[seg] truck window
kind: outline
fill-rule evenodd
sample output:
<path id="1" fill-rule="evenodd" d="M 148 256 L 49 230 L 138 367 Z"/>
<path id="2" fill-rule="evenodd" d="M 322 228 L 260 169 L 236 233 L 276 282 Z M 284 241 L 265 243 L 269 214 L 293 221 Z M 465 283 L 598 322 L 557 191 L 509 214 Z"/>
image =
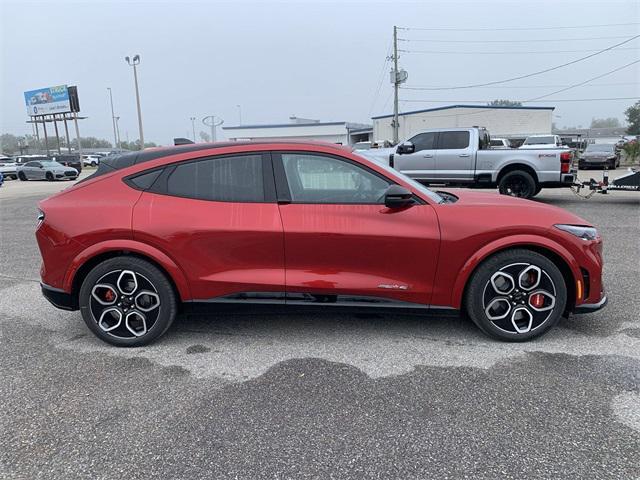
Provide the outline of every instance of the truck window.
<path id="1" fill-rule="evenodd" d="M 435 149 L 435 141 L 437 133 L 436 132 L 420 133 L 409 140 L 413 144 L 415 148 L 415 152 L 426 150 L 431 150 Z"/>
<path id="2" fill-rule="evenodd" d="M 470 133 L 467 131 L 451 131 L 449 132 L 442 132 L 440 133 L 438 149 L 465 149 L 469 147 L 470 137 Z"/>

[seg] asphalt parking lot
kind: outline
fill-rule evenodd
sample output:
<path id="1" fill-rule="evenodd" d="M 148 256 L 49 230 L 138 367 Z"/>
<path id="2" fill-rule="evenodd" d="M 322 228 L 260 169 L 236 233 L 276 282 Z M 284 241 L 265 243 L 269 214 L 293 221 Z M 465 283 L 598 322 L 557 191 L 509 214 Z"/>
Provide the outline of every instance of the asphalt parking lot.
<path id="1" fill-rule="evenodd" d="M 533 478 L 640 479 L 640 194 L 617 192 L 583 201 L 567 190 L 543 190 L 536 200 L 571 210 L 599 227 L 605 243 L 605 282 L 610 302 L 602 312 L 568 318 L 543 338 L 524 344 L 504 344 L 486 338 L 467 321 L 400 315 L 337 315 L 331 312 L 308 315 L 229 315 L 181 318 L 160 342 L 140 349 L 118 349 L 102 343 L 87 330 L 78 312 L 65 312 L 52 308 L 41 295 L 38 286 L 40 258 L 33 234 L 37 201 L 70 184 L 7 181 L 0 191 L 0 395 L 0 477 L 13 479 L 286 478 Z"/>

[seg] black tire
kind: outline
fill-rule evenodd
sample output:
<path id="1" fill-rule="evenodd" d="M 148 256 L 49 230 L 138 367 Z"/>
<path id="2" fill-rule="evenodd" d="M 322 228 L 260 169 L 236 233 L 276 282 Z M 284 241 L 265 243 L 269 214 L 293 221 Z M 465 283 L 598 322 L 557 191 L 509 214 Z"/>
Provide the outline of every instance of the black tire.
<path id="1" fill-rule="evenodd" d="M 96 336 L 107 343 L 120 347 L 136 347 L 149 344 L 161 337 L 173 323 L 177 313 L 177 298 L 171 283 L 165 274 L 152 263 L 137 257 L 121 256 L 106 260 L 92 269 L 83 281 L 79 294 L 80 311 L 87 326 Z M 156 295 L 157 306 L 148 311 L 144 311 L 137 301 L 144 291 Z M 111 290 L 109 297 L 102 299 L 113 303 L 101 304 L 97 296 L 102 294 L 100 288 L 95 289 L 96 296 L 93 295 L 94 287 L 101 284 L 114 287 L 101 289 L 106 293 Z M 132 286 L 135 282 L 135 288 L 129 292 L 129 288 L 120 290 L 120 286 Z M 120 318 L 116 322 L 114 314 Z M 134 321 L 143 319 L 142 323 Z M 133 319 L 130 325 L 129 316 Z M 130 272 L 135 275 L 131 279 Z M 123 282 L 118 281 L 122 278 Z"/>
<path id="2" fill-rule="evenodd" d="M 22 181 L 27 181 L 27 177 L 26 176 L 23 172 L 19 172 L 18 174 L 18 178 Z"/>
<path id="3" fill-rule="evenodd" d="M 500 180 L 498 186 L 499 192 L 504 195 L 508 195 L 527 199 L 532 198 L 537 187 L 536 182 L 530 174 L 522 170 L 516 170 L 506 173 Z"/>
<path id="4" fill-rule="evenodd" d="M 18 176 L 16 175 L 12 175 L 9 177 L 13 180 L 17 180 L 18 178 Z"/>
<path id="5" fill-rule="evenodd" d="M 98 164 L 94 161 L 92 161 L 91 164 L 92 167 L 96 167 L 97 165 Z"/>
<path id="6" fill-rule="evenodd" d="M 47 181 L 53 181 L 54 179 L 53 174 L 50 172 L 46 172 L 46 174 L 45 176 Z"/>
<path id="7" fill-rule="evenodd" d="M 478 267 L 469 280 L 464 300 L 464 306 L 470 318 L 488 336 L 504 341 L 518 342 L 529 340 L 542 335 L 556 325 L 564 312 L 567 301 L 567 290 L 563 276 L 557 266 L 545 256 L 527 249 L 514 249 L 499 253 L 489 258 Z M 502 274 L 506 274 L 503 280 L 508 287 L 509 282 L 506 277 L 514 278 L 518 283 L 510 293 L 496 293 L 495 283 L 501 279 Z M 539 277 L 538 283 L 527 291 L 518 280 L 529 270 Z M 538 291 L 549 292 L 550 296 L 542 295 L 543 303 L 538 306 L 545 311 L 534 309 L 532 303 Z M 505 301 L 508 309 L 505 317 L 500 318 L 499 310 L 495 310 L 490 306 L 495 302 L 496 307 L 504 309 Z M 521 317 L 528 312 L 530 321 Z M 493 320 L 489 318 L 490 313 L 497 318 Z M 491 282 L 495 274 L 497 280 Z M 540 273 L 535 273 L 536 266 Z"/>
<path id="8" fill-rule="evenodd" d="M 532 196 L 533 197 L 534 197 L 540 193 L 543 187 L 538 184 Z"/>

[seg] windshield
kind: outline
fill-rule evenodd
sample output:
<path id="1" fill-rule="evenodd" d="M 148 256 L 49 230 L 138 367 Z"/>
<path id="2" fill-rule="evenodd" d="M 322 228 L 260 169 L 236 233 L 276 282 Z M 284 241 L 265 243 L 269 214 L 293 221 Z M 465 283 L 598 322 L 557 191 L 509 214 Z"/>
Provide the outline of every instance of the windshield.
<path id="1" fill-rule="evenodd" d="M 50 167 L 64 167 L 63 165 L 54 160 L 47 159 L 49 160 L 41 160 L 41 161 L 45 166 Z"/>
<path id="2" fill-rule="evenodd" d="M 411 185 L 413 189 L 418 191 L 429 197 L 429 198 L 438 203 L 443 202 L 443 197 L 416 181 L 398 171 L 386 164 L 371 159 L 363 156 L 355 152 L 351 152 L 354 154 L 373 162 L 382 168 L 393 176 L 399 177 L 406 182 Z"/>
<path id="3" fill-rule="evenodd" d="M 604 144 L 592 144 L 587 147 L 586 152 L 612 152 L 614 149 L 614 145 Z"/>

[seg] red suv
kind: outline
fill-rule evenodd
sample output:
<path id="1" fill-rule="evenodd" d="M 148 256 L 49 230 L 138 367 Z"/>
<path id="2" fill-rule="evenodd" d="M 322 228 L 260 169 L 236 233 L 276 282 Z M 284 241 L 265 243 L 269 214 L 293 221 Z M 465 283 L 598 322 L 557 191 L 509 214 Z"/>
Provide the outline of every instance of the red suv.
<path id="1" fill-rule="evenodd" d="M 170 327 L 177 313 L 207 307 L 215 312 L 228 305 L 288 305 L 322 307 L 356 307 L 358 311 L 407 308 L 438 315 L 465 312 L 485 333 L 502 340 L 523 341 L 544 333 L 569 312 L 591 312 L 606 305 L 602 284 L 602 242 L 595 229 L 582 219 L 562 209 L 530 201 L 475 191 L 434 192 L 395 171 L 335 145 L 285 142 L 237 143 L 187 145 L 125 154 L 102 161 L 96 174 L 41 203 L 37 238 L 42 257 L 42 292 L 56 307 L 80 311 L 88 327 L 102 340 L 118 346 L 139 346 L 157 339 Z"/>

